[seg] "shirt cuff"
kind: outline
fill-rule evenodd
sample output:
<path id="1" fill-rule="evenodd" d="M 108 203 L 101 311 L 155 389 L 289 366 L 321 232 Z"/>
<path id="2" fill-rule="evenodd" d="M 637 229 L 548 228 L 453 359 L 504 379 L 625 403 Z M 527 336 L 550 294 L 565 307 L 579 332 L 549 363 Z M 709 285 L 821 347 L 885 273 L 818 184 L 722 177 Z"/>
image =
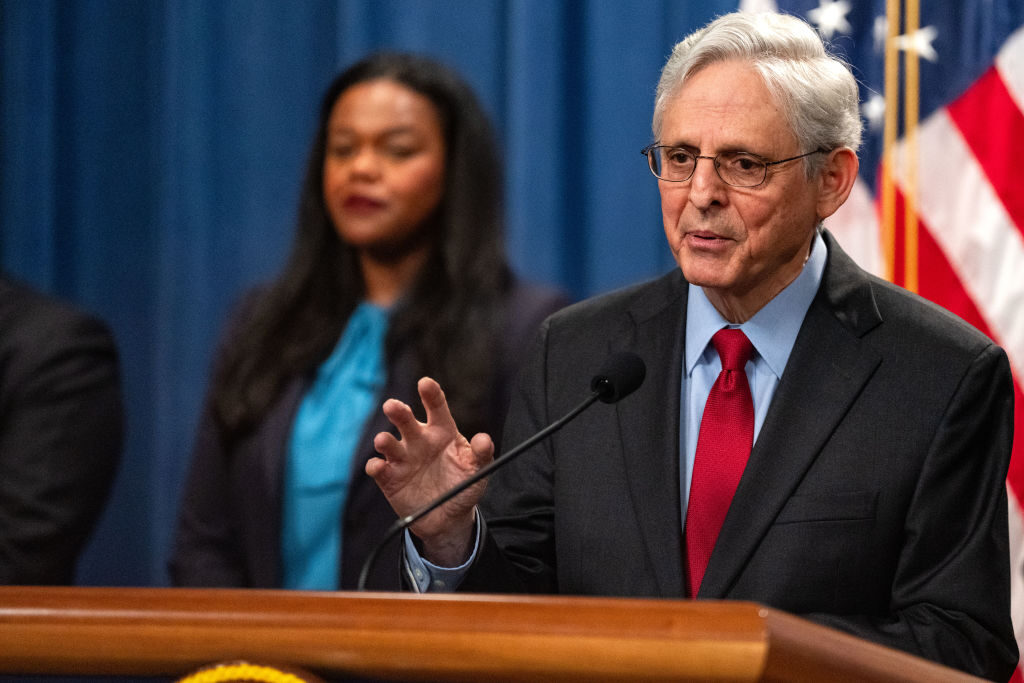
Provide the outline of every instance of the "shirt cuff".
<path id="1" fill-rule="evenodd" d="M 417 593 L 435 592 L 439 593 L 452 592 L 456 589 L 475 560 L 479 549 L 482 533 L 482 526 L 479 512 L 477 511 L 474 518 L 474 545 L 471 553 L 466 562 L 457 567 L 451 568 L 441 567 L 431 563 L 423 558 L 419 553 L 408 529 L 405 530 L 405 550 L 403 562 L 411 584 Z"/>

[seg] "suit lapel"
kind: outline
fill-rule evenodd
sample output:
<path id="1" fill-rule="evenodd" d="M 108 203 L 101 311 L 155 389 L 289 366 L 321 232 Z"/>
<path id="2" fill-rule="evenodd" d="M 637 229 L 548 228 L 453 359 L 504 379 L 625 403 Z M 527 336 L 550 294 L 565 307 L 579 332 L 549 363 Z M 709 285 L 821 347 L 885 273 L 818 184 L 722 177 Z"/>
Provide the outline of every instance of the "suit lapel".
<path id="1" fill-rule="evenodd" d="M 311 382 L 308 377 L 289 381 L 280 397 L 265 417 L 256 446 L 258 450 L 257 459 L 261 466 L 261 490 L 269 494 L 273 494 L 279 508 L 284 482 L 284 468 L 288 450 L 292 426 L 301 401 Z"/>
<path id="2" fill-rule="evenodd" d="M 726 595 L 773 522 L 881 360 L 877 352 L 861 343 L 862 335 L 881 322 L 866 275 L 842 251 L 828 233 L 824 233 L 830 257 L 819 292 L 808 311 L 716 543 L 699 596 L 718 599 Z"/>
<path id="3" fill-rule="evenodd" d="M 632 325 L 626 339 L 612 341 L 610 351 L 628 348 L 636 352 L 646 363 L 648 370 L 644 383 L 636 393 L 617 404 L 621 450 L 628 481 L 628 488 L 660 594 L 667 597 L 682 596 L 681 518 L 679 492 L 679 403 L 681 364 L 686 301 L 686 284 L 678 270 L 659 282 L 662 286 L 653 288 L 630 309 Z"/>
<path id="4" fill-rule="evenodd" d="M 420 420 L 425 419 L 417 388 L 418 377 L 416 372 L 412 346 L 403 342 L 387 360 L 388 369 L 384 386 L 380 393 L 378 400 L 365 423 L 351 464 L 352 482 L 365 475 L 365 465 L 368 460 L 379 456 L 373 446 L 373 439 L 378 432 L 389 432 L 398 437 L 398 431 L 385 416 L 381 408 L 385 400 L 392 398 L 398 399 L 412 408 Z"/>
<path id="5" fill-rule="evenodd" d="M 249 507 L 244 517 L 246 545 L 251 583 L 258 586 L 280 585 L 282 501 L 285 474 L 284 470 L 292 424 L 308 382 L 304 379 L 294 379 L 287 384 L 281 396 L 266 415 L 259 428 L 233 457 L 239 458 L 244 468 L 242 475 L 251 494 L 245 498 Z"/>

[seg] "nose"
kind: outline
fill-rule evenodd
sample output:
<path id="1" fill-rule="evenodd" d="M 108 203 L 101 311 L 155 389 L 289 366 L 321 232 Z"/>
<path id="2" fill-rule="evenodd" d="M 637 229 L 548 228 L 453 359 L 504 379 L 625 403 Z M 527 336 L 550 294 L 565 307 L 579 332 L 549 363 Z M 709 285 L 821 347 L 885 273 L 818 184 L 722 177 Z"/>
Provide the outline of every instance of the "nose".
<path id="1" fill-rule="evenodd" d="M 366 176 L 375 176 L 380 174 L 380 160 L 378 155 L 372 146 L 366 145 L 360 147 L 353 157 L 350 168 L 353 175 Z"/>
<path id="2" fill-rule="evenodd" d="M 695 169 L 689 181 L 690 187 L 688 197 L 689 201 L 699 209 L 703 210 L 709 208 L 713 205 L 723 203 L 726 191 L 726 185 L 719 175 L 715 166 L 713 157 L 705 156 L 697 156 Z"/>

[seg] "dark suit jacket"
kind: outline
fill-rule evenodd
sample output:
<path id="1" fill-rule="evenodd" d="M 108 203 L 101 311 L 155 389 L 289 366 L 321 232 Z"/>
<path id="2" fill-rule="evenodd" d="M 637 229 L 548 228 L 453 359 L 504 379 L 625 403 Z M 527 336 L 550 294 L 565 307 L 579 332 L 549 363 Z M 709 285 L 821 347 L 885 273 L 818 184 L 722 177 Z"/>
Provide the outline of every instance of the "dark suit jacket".
<path id="1" fill-rule="evenodd" d="M 76 561 L 105 503 L 119 462 L 122 436 L 122 407 L 116 347 L 106 326 L 98 320 L 14 281 L 0 277 L 0 584 L 72 584 Z"/>
<path id="2" fill-rule="evenodd" d="M 208 400 L 202 415 L 178 524 L 177 534 L 170 564 L 171 578 L 176 585 L 273 588 L 281 586 L 281 510 L 284 458 L 294 416 L 312 377 L 295 377 L 257 429 L 230 449 L 225 448 Z M 374 481 L 364 474 L 365 462 L 377 455 L 371 443 L 376 432 L 395 431 L 380 410 L 375 410 L 366 424 L 352 466 L 352 475 L 343 521 L 343 541 L 340 587 L 354 589 L 364 560 L 397 518 Z M 546 288 L 517 284 L 507 297 L 504 326 L 500 337 L 502 345 L 494 358 L 499 367 L 487 428 L 499 431 L 506 410 L 513 377 L 524 351 L 544 318 L 567 303 L 563 295 Z M 395 397 L 414 407 L 419 405 L 412 343 L 402 343 L 389 363 L 383 397 Z M 366 585 L 372 590 L 400 590 L 400 536 L 383 548 Z"/>
<path id="3" fill-rule="evenodd" d="M 990 340 L 949 313 L 859 269 L 826 232 L 829 257 L 822 285 L 809 309 L 711 557 L 699 598 L 754 601 L 804 616 L 863 637 L 957 667 L 1006 680 L 1018 657 L 1009 616 L 1008 534 L 1005 483 L 1012 437 L 1012 384 L 1006 355 Z M 633 349 L 647 362 L 647 379 L 638 391 L 615 405 L 596 404 L 569 426 L 493 476 L 482 506 L 488 529 L 485 544 L 461 589 L 679 598 L 684 595 L 679 484 L 679 407 L 687 285 L 678 271 L 656 281 L 572 306 L 546 321 L 514 394 L 503 440 L 515 444 L 569 410 L 587 394 L 589 376 L 612 350 Z"/>

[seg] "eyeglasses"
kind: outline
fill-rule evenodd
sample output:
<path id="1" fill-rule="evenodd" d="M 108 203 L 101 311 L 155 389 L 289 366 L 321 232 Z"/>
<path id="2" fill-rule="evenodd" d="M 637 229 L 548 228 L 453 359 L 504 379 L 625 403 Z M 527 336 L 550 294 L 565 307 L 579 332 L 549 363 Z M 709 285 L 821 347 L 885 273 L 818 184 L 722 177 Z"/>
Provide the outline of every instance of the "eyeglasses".
<path id="1" fill-rule="evenodd" d="M 690 179 L 695 171 L 698 159 L 711 159 L 716 171 L 722 181 L 731 186 L 748 188 L 759 186 L 766 181 L 768 167 L 800 159 L 816 153 L 825 153 L 829 151 L 821 148 L 797 156 L 775 161 L 769 161 L 753 153 L 734 151 L 720 153 L 714 156 L 698 155 L 684 148 L 653 144 L 641 151 L 648 158 L 650 169 L 658 179 L 673 182 L 684 182 Z"/>

